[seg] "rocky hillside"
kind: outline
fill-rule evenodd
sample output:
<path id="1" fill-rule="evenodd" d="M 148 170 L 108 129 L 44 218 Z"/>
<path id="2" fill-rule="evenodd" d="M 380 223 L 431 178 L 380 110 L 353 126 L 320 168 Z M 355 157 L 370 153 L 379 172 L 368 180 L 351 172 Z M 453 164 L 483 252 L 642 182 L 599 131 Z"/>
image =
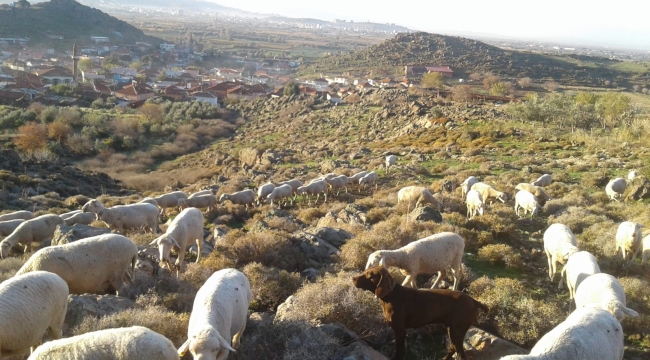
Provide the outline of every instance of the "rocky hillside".
<path id="1" fill-rule="evenodd" d="M 460 37 L 439 35 L 421 32 L 398 34 L 393 38 L 354 53 L 327 56 L 314 63 L 304 65 L 300 72 L 304 75 L 325 72 L 338 72 L 365 69 L 381 68 L 385 69 L 414 64 L 448 65 L 461 77 L 473 72 L 485 72 L 490 71 L 504 76 L 517 77 L 530 77 L 534 79 L 554 79 L 577 84 L 595 84 L 602 79 L 612 79 L 619 74 L 612 70 L 598 66 L 581 67 L 539 54 L 503 50 L 479 41 Z"/>

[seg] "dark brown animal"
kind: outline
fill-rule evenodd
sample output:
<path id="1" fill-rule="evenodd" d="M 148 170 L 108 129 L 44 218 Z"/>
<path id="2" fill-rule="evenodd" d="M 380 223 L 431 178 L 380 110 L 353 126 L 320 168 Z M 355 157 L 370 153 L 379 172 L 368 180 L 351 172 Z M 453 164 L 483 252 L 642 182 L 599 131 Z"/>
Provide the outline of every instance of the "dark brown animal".
<path id="1" fill-rule="evenodd" d="M 468 295 L 458 291 L 439 289 L 416 289 L 404 287 L 393 281 L 385 267 L 376 266 L 368 269 L 360 275 L 353 277 L 353 283 L 355 287 L 373 292 L 380 300 L 383 310 L 383 314 L 396 335 L 396 350 L 395 359 L 400 360 L 405 358 L 405 340 L 407 328 L 418 328 L 429 324 L 440 323 L 444 324 L 447 329 L 451 344 L 445 359 L 452 359 L 453 354 L 457 352 L 459 360 L 466 359 L 463 346 L 463 341 L 467 331 L 477 318 L 479 309 L 488 312 L 488 307 Z"/>

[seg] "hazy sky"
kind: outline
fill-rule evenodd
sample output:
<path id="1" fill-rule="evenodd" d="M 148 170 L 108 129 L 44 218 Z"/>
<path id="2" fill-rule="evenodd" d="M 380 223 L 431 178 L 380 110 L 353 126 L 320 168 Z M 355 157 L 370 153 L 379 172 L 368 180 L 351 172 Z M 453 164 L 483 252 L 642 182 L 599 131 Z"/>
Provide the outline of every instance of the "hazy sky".
<path id="1" fill-rule="evenodd" d="M 336 18 L 359 21 L 392 22 L 412 29 L 432 32 L 495 35 L 526 39 L 551 40 L 591 44 L 598 44 L 620 48 L 633 48 L 650 51 L 650 26 L 647 21 L 647 16 L 650 11 L 650 0 L 618 0 L 614 1 L 594 0 L 547 0 L 543 1 L 511 0 L 458 0 L 445 2 L 428 0 L 401 0 L 388 2 L 367 0 L 330 0 L 319 2 L 300 0 L 211 0 L 219 4 L 259 13 L 273 13 L 294 17 L 309 17 L 331 20 Z"/>

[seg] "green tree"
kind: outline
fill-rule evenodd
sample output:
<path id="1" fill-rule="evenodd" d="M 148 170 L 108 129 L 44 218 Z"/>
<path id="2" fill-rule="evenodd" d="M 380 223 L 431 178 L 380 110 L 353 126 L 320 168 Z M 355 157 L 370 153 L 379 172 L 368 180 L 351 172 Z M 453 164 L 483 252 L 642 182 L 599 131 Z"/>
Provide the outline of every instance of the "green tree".
<path id="1" fill-rule="evenodd" d="M 26 0 L 20 0 L 16 2 L 16 8 L 30 8 L 31 4 Z"/>
<path id="2" fill-rule="evenodd" d="M 140 70 L 142 69 L 142 63 L 140 62 L 133 62 L 128 66 L 131 68 L 139 71 Z"/>
<path id="3" fill-rule="evenodd" d="M 586 105 L 588 104 L 595 105 L 598 100 L 599 96 L 597 94 L 589 92 L 581 92 L 576 95 L 575 94 L 574 102 L 577 104 Z"/>
<path id="4" fill-rule="evenodd" d="M 284 96 L 289 96 L 296 95 L 300 93 L 300 89 L 297 83 L 290 83 L 286 85 L 283 91 Z"/>
<path id="5" fill-rule="evenodd" d="M 445 76 L 439 73 L 431 72 L 430 73 L 424 74 L 421 81 L 421 86 L 425 88 L 441 88 L 445 86 L 446 80 Z"/>
<path id="6" fill-rule="evenodd" d="M 498 82 L 494 84 L 489 88 L 489 94 L 495 96 L 505 96 L 509 94 L 509 89 L 507 85 L 503 82 Z"/>
<path id="7" fill-rule="evenodd" d="M 90 70 L 94 65 L 95 64 L 94 61 L 88 58 L 85 58 L 80 60 L 79 61 L 77 65 L 77 66 L 80 71 L 85 71 L 83 72 Z"/>
<path id="8" fill-rule="evenodd" d="M 601 124 L 602 128 L 618 126 L 620 122 L 628 113 L 631 107 L 631 101 L 630 97 L 622 93 L 614 92 L 607 92 L 601 96 L 596 103 L 596 109 L 601 119 Z"/>

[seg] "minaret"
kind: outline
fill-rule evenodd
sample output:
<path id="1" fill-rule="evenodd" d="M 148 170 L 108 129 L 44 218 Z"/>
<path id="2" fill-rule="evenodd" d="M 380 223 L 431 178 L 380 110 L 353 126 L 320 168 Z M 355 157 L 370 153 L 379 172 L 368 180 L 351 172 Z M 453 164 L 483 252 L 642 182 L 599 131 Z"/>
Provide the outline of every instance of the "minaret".
<path id="1" fill-rule="evenodd" d="M 76 51 L 76 41 L 73 45 L 72 55 L 73 67 L 73 83 L 76 84 L 78 74 L 77 73 L 77 65 L 78 59 Z"/>

